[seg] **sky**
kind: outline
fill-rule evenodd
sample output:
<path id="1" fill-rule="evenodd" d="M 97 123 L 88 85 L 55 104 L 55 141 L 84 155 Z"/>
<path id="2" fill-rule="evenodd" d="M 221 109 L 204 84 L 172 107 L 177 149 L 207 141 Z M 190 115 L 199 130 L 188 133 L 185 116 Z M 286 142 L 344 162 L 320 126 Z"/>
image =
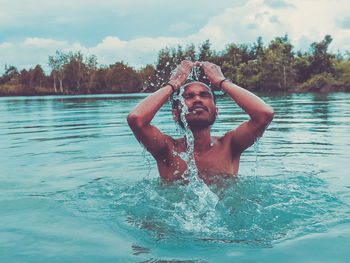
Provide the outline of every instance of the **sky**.
<path id="1" fill-rule="evenodd" d="M 192 43 L 198 46 L 209 38 L 213 50 L 222 51 L 231 43 L 240 44 L 252 44 L 261 36 L 266 46 L 273 38 L 287 34 L 296 51 L 308 51 L 311 43 L 321 41 L 328 33 L 334 38 L 329 50 L 344 53 L 350 50 L 350 0 L 217 0 L 102 0 L 66 0 L 54 1 L 42 0 L 0 0 L 0 74 L 4 73 L 5 65 L 15 65 L 19 70 L 33 68 L 39 64 L 48 72 L 48 56 L 55 54 L 56 50 L 76 52 L 80 51 L 86 56 L 96 55 L 99 65 L 110 65 L 120 60 L 137 69 L 149 64 L 156 64 L 158 52 L 163 48 L 168 47 L 186 46 Z"/>

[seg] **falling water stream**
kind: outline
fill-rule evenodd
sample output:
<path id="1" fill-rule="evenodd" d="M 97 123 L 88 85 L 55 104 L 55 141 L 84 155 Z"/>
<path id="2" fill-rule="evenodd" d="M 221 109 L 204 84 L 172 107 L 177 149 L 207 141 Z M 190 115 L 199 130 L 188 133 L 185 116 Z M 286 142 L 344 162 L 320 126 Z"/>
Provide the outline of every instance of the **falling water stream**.
<path id="1" fill-rule="evenodd" d="M 176 214 L 183 214 L 184 218 L 181 220 L 184 224 L 185 229 L 190 230 L 195 227 L 198 230 L 204 230 L 206 225 L 213 223 L 213 219 L 215 216 L 215 208 L 218 201 L 219 200 L 216 194 L 212 192 L 206 184 L 198 177 L 198 169 L 196 165 L 194 151 L 194 137 L 192 132 L 189 127 L 185 117 L 189 112 L 184 100 L 183 94 L 185 89 L 185 85 L 180 88 L 180 92 L 178 94 L 174 94 L 174 99 L 179 101 L 180 113 L 180 117 L 183 124 L 184 125 L 182 135 L 185 136 L 187 148 L 185 152 L 180 153 L 181 158 L 186 161 L 188 169 L 183 174 L 189 182 L 187 186 L 187 193 L 182 201 L 178 204 L 177 209 L 182 209 L 182 212 Z M 198 67 L 193 67 L 188 78 L 193 81 L 198 81 Z M 200 224 L 195 224 L 196 219 L 200 219 Z M 197 197 L 193 199 L 193 193 Z"/>

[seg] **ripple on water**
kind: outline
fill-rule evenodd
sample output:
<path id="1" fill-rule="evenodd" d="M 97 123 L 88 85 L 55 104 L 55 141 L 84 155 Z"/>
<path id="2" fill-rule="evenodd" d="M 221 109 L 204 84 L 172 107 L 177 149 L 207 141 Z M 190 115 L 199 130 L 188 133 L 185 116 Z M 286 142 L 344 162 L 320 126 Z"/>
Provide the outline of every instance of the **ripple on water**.
<path id="1" fill-rule="evenodd" d="M 93 220 L 104 221 L 119 231 L 124 231 L 138 239 L 142 236 L 147 242 L 161 242 L 169 244 L 193 244 L 199 242 L 232 243 L 250 246 L 270 246 L 287 239 L 292 239 L 311 233 L 327 231 L 331 225 L 349 221 L 346 206 L 336 195 L 328 190 L 326 182 L 310 174 L 294 174 L 287 177 L 278 175 L 261 177 L 251 176 L 240 176 L 236 179 L 225 179 L 214 185 L 210 186 L 210 191 L 218 197 L 216 205 L 212 206 L 204 200 L 189 186 L 178 183 L 165 183 L 160 179 L 146 179 L 128 184 L 118 181 L 99 179 L 72 191 L 59 194 L 57 198 L 63 202 L 73 212 Z"/>

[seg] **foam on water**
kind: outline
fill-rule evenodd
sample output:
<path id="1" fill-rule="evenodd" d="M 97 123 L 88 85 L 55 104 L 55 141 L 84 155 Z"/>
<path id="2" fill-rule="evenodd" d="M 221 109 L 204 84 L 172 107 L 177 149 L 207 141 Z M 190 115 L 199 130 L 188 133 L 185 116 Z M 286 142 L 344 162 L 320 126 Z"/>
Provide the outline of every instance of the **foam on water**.
<path id="1" fill-rule="evenodd" d="M 70 206 L 69 210 L 77 214 L 81 217 L 102 221 L 125 232 L 144 242 L 161 242 L 165 244 L 191 244 L 195 242 L 237 243 L 250 246 L 270 246 L 286 239 L 292 239 L 309 233 L 326 231 L 334 224 L 349 222 L 348 215 L 344 207 L 350 208 L 333 193 L 328 190 L 328 184 L 324 181 L 317 178 L 317 174 L 291 174 L 287 181 L 284 175 L 274 175 L 262 177 L 240 175 L 238 179 L 226 178 L 220 178 L 222 186 L 212 185 L 210 189 L 192 190 L 192 185 L 184 185 L 178 182 L 166 183 L 159 178 L 153 179 L 146 179 L 131 184 L 127 184 L 117 180 L 96 180 L 74 191 L 57 194 L 56 199 L 62 200 L 65 206 Z M 207 193 L 201 191 L 209 191 L 218 198 L 215 207 L 210 207 L 211 203 L 204 199 Z"/>

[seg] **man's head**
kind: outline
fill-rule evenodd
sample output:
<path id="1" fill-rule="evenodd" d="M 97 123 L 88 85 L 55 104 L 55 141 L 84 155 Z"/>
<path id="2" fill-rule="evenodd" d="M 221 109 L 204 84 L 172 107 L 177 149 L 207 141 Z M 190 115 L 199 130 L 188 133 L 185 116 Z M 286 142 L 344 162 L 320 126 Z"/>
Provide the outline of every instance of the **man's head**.
<path id="1" fill-rule="evenodd" d="M 183 110 L 183 107 L 187 107 L 188 111 L 185 116 L 186 121 L 188 125 L 191 130 L 201 130 L 205 129 L 209 127 L 214 123 L 218 113 L 218 110 L 216 106 L 216 100 L 214 92 L 208 87 L 205 83 L 197 81 L 187 81 L 183 87 L 184 91 L 182 95 L 183 101 L 185 105 L 182 105 L 182 102 L 178 99 L 173 99 L 173 104 L 172 102 L 174 120 L 178 122 L 181 127 L 184 128 L 184 124 L 182 120 L 180 115 Z"/>

